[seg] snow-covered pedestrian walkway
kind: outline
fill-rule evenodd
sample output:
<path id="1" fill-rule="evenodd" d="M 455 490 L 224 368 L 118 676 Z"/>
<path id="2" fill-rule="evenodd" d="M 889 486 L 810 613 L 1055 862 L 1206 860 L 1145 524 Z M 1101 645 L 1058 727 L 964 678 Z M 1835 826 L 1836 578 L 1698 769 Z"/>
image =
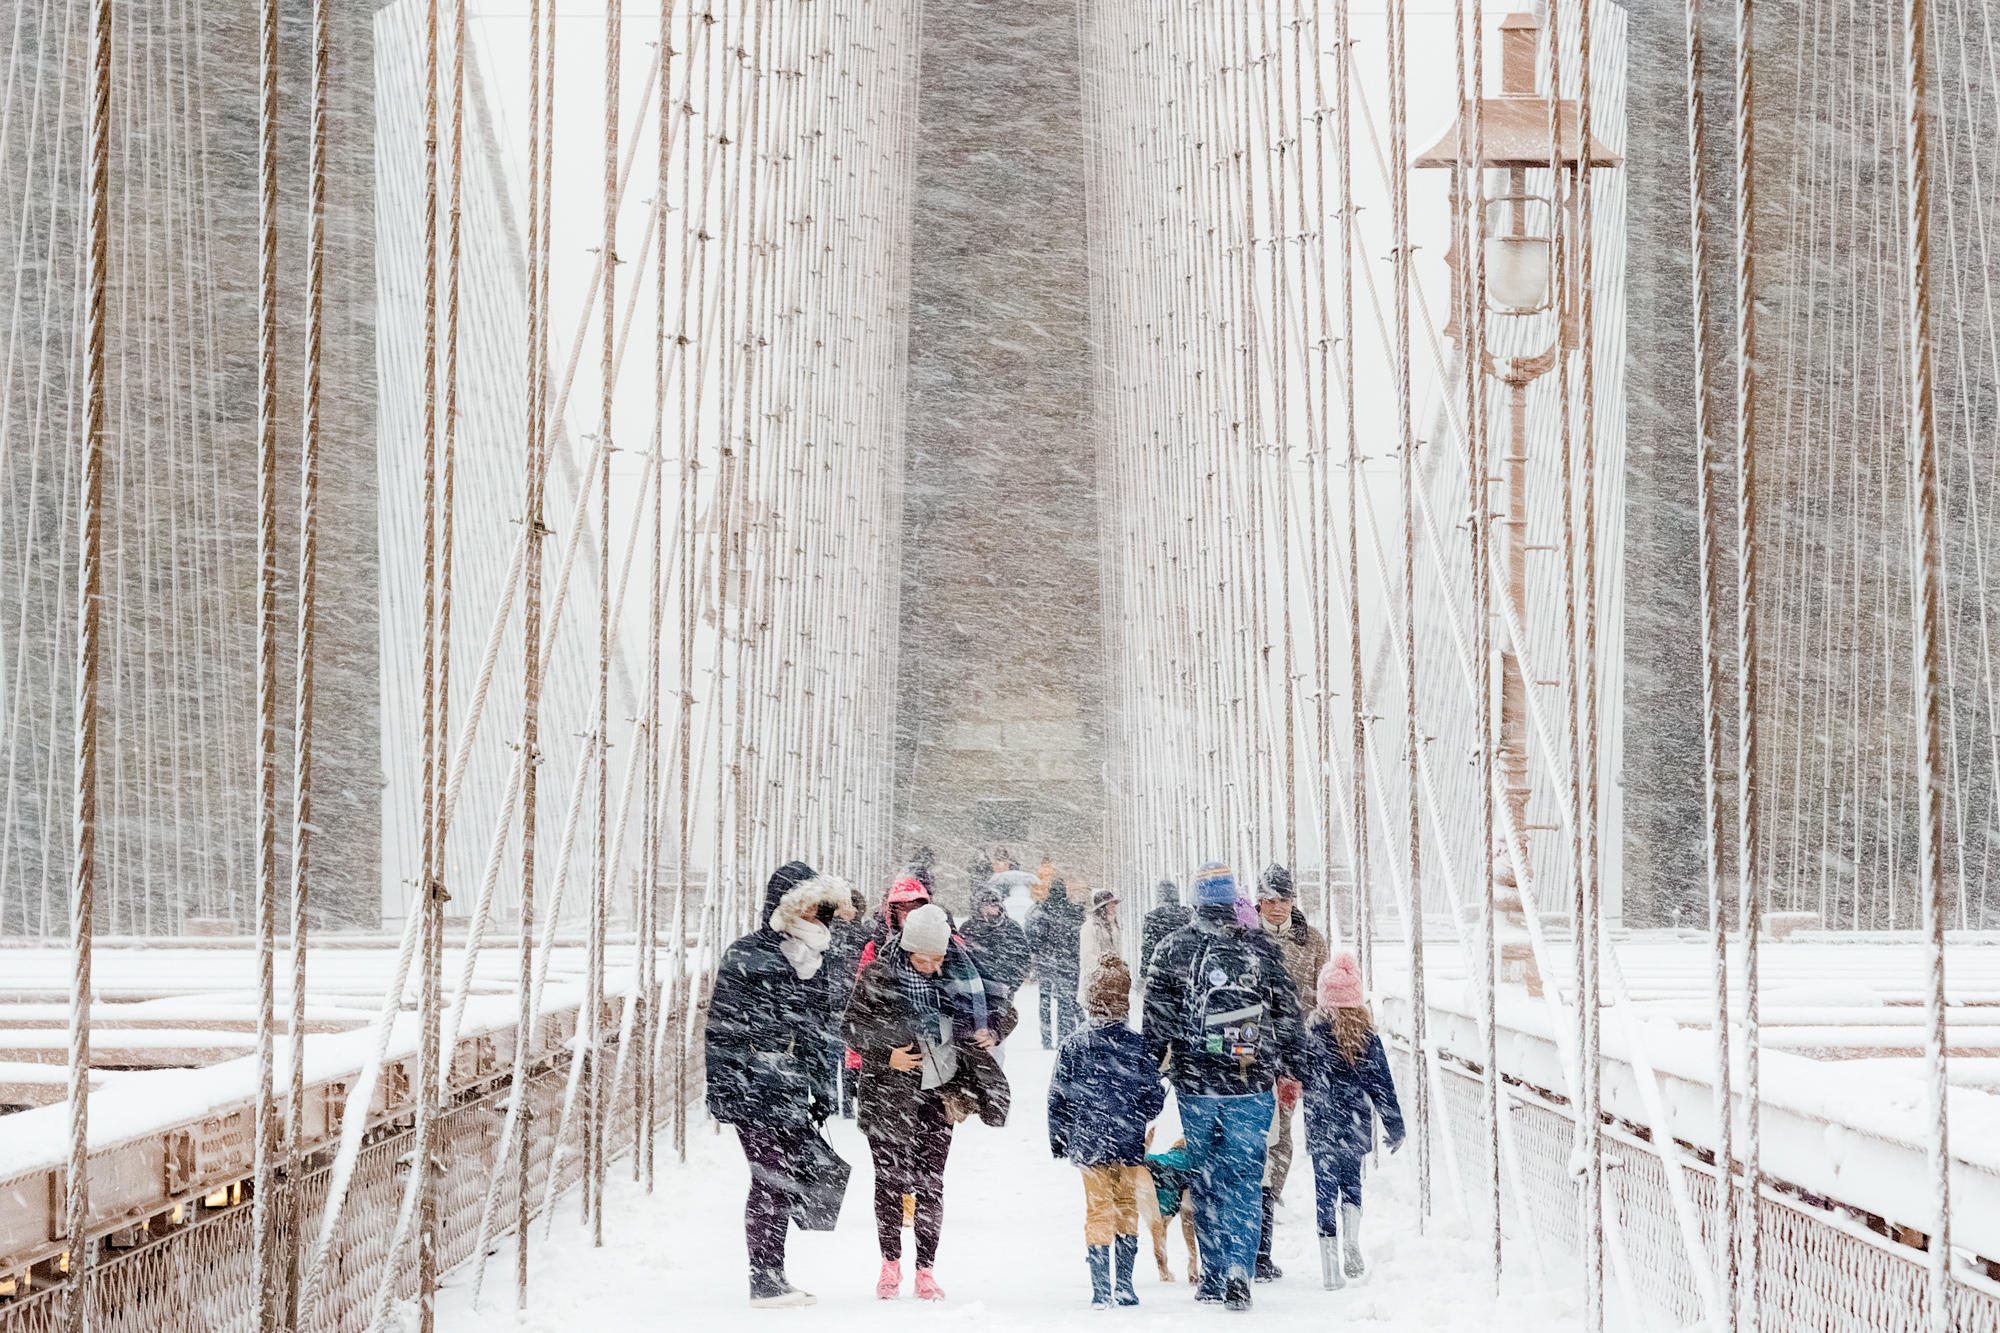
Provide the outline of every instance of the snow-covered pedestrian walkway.
<path id="1" fill-rule="evenodd" d="M 613 1162 L 602 1251 L 591 1248 L 572 1196 L 564 1200 L 549 1238 L 535 1224 L 530 1309 L 516 1317 L 512 1307 L 512 1238 L 503 1240 L 488 1269 L 482 1310 L 471 1309 L 469 1267 L 449 1276 L 439 1300 L 438 1333 L 481 1333 L 509 1327 L 543 1333 L 628 1333 L 772 1324 L 844 1333 L 951 1322 L 980 1329 L 1103 1329 L 1103 1321 L 1144 1319 L 1149 1327 L 1242 1326 L 1220 1306 L 1197 1306 L 1187 1282 L 1160 1283 L 1146 1237 L 1141 1240 L 1137 1311 L 1092 1312 L 1081 1235 L 1081 1191 L 1077 1171 L 1048 1154 L 1043 1107 L 1052 1060 L 1026 1023 L 1007 1047 L 1015 1109 L 1005 1130 L 961 1125 L 953 1145 L 946 1183 L 946 1222 L 936 1272 L 950 1299 L 940 1308 L 911 1299 L 906 1269 L 903 1299 L 891 1305 L 872 1296 L 877 1269 L 867 1148 L 850 1121 L 832 1124 L 829 1136 L 855 1169 L 837 1232 L 791 1236 L 789 1271 L 794 1283 L 818 1295 L 819 1305 L 796 1312 L 749 1309 L 742 1218 L 748 1171 L 731 1130 L 702 1123 L 691 1132 L 689 1162 L 683 1169 L 663 1153 L 653 1196 L 631 1183 L 629 1161 Z M 1302 1156 L 1291 1177 L 1276 1246 L 1284 1280 L 1256 1287 L 1254 1319 L 1278 1318 L 1295 1327 L 1343 1327 L 1357 1323 L 1384 1330 L 1489 1329 L 1561 1333 L 1579 1326 L 1573 1292 L 1532 1292 L 1525 1274 L 1510 1273 L 1507 1296 L 1496 1313 L 1485 1293 L 1483 1243 L 1463 1221 L 1446 1216 L 1425 1236 L 1416 1232 L 1412 1157 L 1406 1150 L 1368 1177 L 1366 1230 L 1371 1274 L 1342 1292 L 1322 1292 L 1312 1232 L 1310 1166 Z M 1178 1223 L 1170 1228 L 1169 1252 L 1178 1277 L 1186 1273 Z"/>

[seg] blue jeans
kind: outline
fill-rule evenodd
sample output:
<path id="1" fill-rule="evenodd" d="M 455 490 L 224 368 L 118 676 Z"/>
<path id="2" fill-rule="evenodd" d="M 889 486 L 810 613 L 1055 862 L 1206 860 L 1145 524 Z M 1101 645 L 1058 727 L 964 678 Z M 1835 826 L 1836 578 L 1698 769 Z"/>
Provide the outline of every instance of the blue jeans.
<path id="1" fill-rule="evenodd" d="M 1274 1115 L 1275 1097 L 1269 1092 L 1230 1096 L 1176 1096 L 1188 1155 L 1203 1292 L 1220 1295 L 1225 1279 L 1233 1274 L 1247 1279 L 1251 1274 L 1262 1229 L 1261 1184 L 1266 1158 L 1266 1136 Z"/>
<path id="2" fill-rule="evenodd" d="M 1344 1203 L 1361 1207 L 1361 1156 L 1335 1152 L 1321 1153 L 1316 1152 L 1312 1155 L 1315 1183 L 1317 1229 L 1320 1236 L 1335 1236 L 1340 1207 Z"/>

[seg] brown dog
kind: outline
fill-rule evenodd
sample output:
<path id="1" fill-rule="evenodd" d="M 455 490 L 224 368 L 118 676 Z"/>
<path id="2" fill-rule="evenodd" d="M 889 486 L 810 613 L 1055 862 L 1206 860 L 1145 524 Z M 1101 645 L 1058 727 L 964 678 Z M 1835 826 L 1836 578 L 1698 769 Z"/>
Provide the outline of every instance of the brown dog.
<path id="1" fill-rule="evenodd" d="M 1150 1171 L 1142 1165 L 1133 1168 L 1135 1191 L 1139 1194 L 1141 1211 L 1151 1236 L 1153 1250 L 1161 1281 L 1170 1283 L 1175 1280 L 1167 1252 L 1168 1219 L 1162 1215 L 1159 1205 L 1157 1187 Z M 1183 1188 L 1178 1211 L 1187 1259 L 1188 1282 L 1193 1283 L 1199 1280 L 1198 1253 L 1192 1202 Z M 1146 1138 L 1150 1149 L 1153 1131 L 1149 1128 Z M 1176 1140 L 1173 1149 L 1184 1147 L 1184 1140 Z"/>

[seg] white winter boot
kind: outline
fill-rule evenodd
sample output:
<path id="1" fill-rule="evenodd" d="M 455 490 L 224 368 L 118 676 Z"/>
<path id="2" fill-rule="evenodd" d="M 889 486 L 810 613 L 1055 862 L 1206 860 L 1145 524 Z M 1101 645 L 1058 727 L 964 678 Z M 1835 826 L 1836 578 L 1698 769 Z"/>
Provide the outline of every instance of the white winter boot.
<path id="1" fill-rule="evenodd" d="M 1319 1243 L 1324 1289 L 1331 1291 L 1344 1288 L 1345 1278 L 1341 1267 L 1338 1238 L 1334 1236 L 1319 1236 Z"/>
<path id="2" fill-rule="evenodd" d="M 1360 1246 L 1360 1231 L 1361 1211 L 1358 1205 L 1349 1203 L 1341 1205 L 1340 1228 L 1346 1278 L 1360 1279 L 1366 1272 Z"/>

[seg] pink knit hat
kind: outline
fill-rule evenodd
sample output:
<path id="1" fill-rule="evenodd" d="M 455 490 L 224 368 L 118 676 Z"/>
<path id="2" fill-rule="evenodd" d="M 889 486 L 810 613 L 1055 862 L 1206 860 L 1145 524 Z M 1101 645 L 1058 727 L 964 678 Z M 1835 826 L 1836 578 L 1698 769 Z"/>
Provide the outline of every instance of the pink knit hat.
<path id="1" fill-rule="evenodd" d="M 1323 966 L 1317 977 L 1317 991 L 1320 1007 L 1327 1009 L 1360 1007 L 1365 1003 L 1358 961 L 1352 952 L 1342 951 Z"/>

